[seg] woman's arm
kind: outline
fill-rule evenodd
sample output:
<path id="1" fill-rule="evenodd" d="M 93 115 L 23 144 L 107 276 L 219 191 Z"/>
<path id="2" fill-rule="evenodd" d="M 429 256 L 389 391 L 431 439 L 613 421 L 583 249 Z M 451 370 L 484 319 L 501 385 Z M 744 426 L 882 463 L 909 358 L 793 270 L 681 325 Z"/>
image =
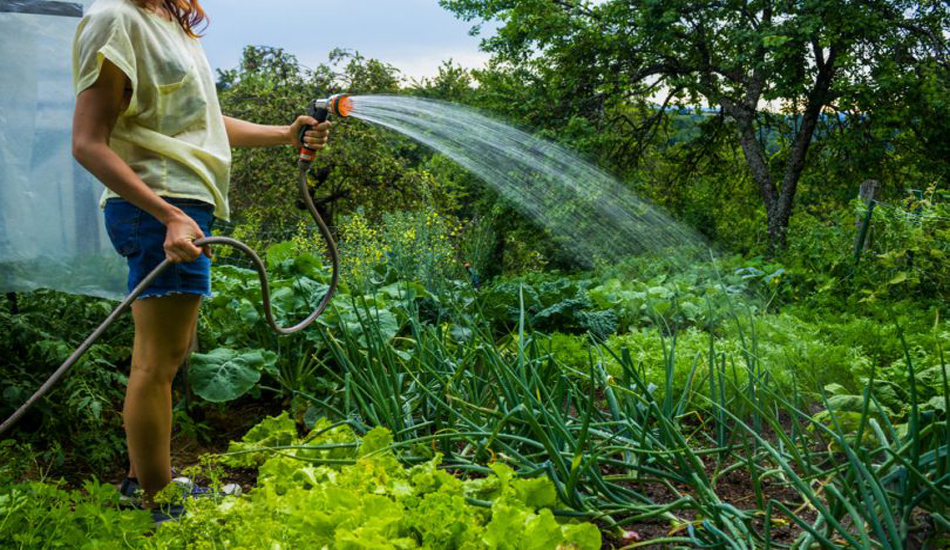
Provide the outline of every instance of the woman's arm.
<path id="1" fill-rule="evenodd" d="M 305 141 L 311 149 L 322 149 L 326 143 L 329 131 L 330 122 L 319 123 L 309 116 L 301 116 L 290 126 L 277 126 L 261 125 L 230 117 L 224 116 L 224 122 L 231 147 L 262 147 L 284 145 L 293 145 L 297 147 L 301 145 L 298 139 L 300 128 L 306 125 L 314 126 L 306 135 Z"/>
<path id="2" fill-rule="evenodd" d="M 195 246 L 192 241 L 204 237 L 203 232 L 189 216 L 154 193 L 138 176 L 109 146 L 111 133 L 120 113 L 127 107 L 129 96 L 126 92 L 130 87 L 129 78 L 117 67 L 106 58 L 103 63 L 98 80 L 78 95 L 74 114 L 72 142 L 73 155 L 80 163 L 110 189 L 129 202 L 149 213 L 166 226 L 167 230 L 164 248 L 168 259 L 173 262 L 194 261 L 203 251 Z"/>

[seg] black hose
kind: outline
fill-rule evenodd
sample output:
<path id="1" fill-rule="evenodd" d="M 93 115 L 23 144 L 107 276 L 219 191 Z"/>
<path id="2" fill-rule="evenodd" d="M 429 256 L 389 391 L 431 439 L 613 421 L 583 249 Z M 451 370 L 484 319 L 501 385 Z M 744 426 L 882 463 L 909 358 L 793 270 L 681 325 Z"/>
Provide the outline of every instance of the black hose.
<path id="1" fill-rule="evenodd" d="M 215 236 L 202 238 L 194 241 L 195 246 L 212 245 L 226 245 L 238 249 L 250 257 L 261 282 L 262 301 L 267 322 L 276 333 L 283 335 L 293 334 L 306 328 L 316 320 L 326 309 L 338 286 L 339 268 L 338 250 L 330 231 L 317 210 L 310 195 L 307 179 L 310 163 L 300 161 L 299 165 L 298 189 L 305 204 L 327 244 L 332 264 L 332 274 L 329 288 L 317 307 L 305 320 L 289 328 L 280 327 L 275 321 L 270 303 L 269 286 L 265 266 L 259 256 L 247 245 L 238 240 L 227 237 Z M 23 405 L 0 425 L 0 434 L 4 433 L 52 389 L 55 385 L 121 315 L 128 310 L 133 302 L 172 262 L 166 259 L 148 274 L 141 282 L 113 311 L 106 319 L 73 353 Z"/>

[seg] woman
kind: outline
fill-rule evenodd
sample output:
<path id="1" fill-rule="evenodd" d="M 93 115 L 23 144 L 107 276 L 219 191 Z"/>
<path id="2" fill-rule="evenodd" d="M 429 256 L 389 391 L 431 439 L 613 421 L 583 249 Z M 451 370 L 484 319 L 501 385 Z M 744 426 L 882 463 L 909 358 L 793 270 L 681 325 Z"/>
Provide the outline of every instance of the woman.
<path id="1" fill-rule="evenodd" d="M 77 98 L 73 127 L 73 155 L 107 187 L 102 199 L 108 233 L 117 251 L 128 259 L 129 270 L 128 287 L 131 291 L 165 257 L 175 263 L 131 306 L 135 329 L 132 362 L 123 412 L 130 463 L 129 478 L 138 482 L 144 492 L 143 505 L 153 508 L 153 496 L 171 482 L 170 446 L 171 424 L 171 382 L 189 350 L 202 296 L 210 296 L 210 250 L 197 247 L 193 242 L 209 233 L 214 218 L 229 219 L 228 194 L 231 147 L 298 145 L 298 130 L 304 125 L 315 125 L 303 139 L 311 149 L 321 149 L 326 142 L 330 125 L 300 116 L 291 126 L 263 126 L 223 116 L 217 98 L 215 84 L 196 31 L 206 18 L 197 0 L 97 0 L 77 29 L 73 54 L 73 74 Z"/>

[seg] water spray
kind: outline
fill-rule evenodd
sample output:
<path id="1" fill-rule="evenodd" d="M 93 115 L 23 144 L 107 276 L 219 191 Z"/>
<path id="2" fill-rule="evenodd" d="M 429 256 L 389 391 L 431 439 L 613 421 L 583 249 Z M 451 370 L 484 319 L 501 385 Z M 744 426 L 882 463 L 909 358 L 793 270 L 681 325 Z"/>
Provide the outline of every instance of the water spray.
<path id="1" fill-rule="evenodd" d="M 548 233 L 553 243 L 569 251 L 577 264 L 586 268 L 617 265 L 626 257 L 647 254 L 661 262 L 691 262 L 707 256 L 708 248 L 703 237 L 636 193 L 633 188 L 569 150 L 552 142 L 519 130 L 465 106 L 417 97 L 376 95 L 351 97 L 353 109 L 351 117 L 391 129 L 412 138 L 449 158 L 496 191 L 514 207 Z"/>
<path id="2" fill-rule="evenodd" d="M 298 188 L 300 195 L 326 243 L 332 266 L 331 280 L 327 291 L 316 308 L 306 319 L 289 328 L 280 327 L 275 321 L 271 307 L 269 288 L 265 265 L 256 252 L 244 243 L 230 237 L 210 236 L 195 240 L 194 244 L 198 247 L 206 245 L 226 245 L 238 249 L 249 257 L 258 274 L 261 285 L 262 302 L 266 320 L 272 330 L 281 335 L 287 335 L 299 332 L 311 325 L 326 309 L 337 289 L 339 274 L 339 264 L 338 249 L 330 231 L 317 210 L 310 195 L 307 175 L 317 152 L 304 145 L 301 149 L 298 165 Z M 166 259 L 148 274 L 140 283 L 113 311 L 105 320 L 22 406 L 0 425 L 0 436 L 7 431 L 41 399 L 45 396 L 119 317 L 129 309 L 136 298 L 163 272 L 172 264 Z M 329 98 L 312 101 L 307 113 L 321 124 L 331 116 L 348 117 L 352 111 L 352 102 L 347 94 L 337 94 Z M 298 136 L 302 145 L 304 134 L 313 127 L 305 126 Z"/>

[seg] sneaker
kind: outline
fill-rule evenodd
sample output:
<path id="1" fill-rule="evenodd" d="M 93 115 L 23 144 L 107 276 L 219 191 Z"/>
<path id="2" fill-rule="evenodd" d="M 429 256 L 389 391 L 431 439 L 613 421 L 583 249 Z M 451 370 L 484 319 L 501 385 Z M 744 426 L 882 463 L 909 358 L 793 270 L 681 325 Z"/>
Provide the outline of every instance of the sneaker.
<path id="1" fill-rule="evenodd" d="M 137 507 L 140 496 L 140 487 L 137 478 L 126 477 L 122 482 L 119 488 L 120 500 L 120 504 L 126 506 Z M 190 491 L 193 483 L 188 477 L 174 477 L 173 481 L 185 487 L 185 490 Z M 173 469 L 172 473 L 173 477 L 177 472 Z"/>
<path id="2" fill-rule="evenodd" d="M 209 487 L 203 487 L 186 477 L 179 477 L 172 480 L 185 488 L 187 495 L 195 499 L 213 497 L 238 496 L 243 492 L 239 484 L 232 483 L 224 485 L 221 489 L 216 491 Z"/>
<path id="3" fill-rule="evenodd" d="M 126 477 L 122 482 L 119 489 L 120 496 L 119 501 L 120 505 L 131 507 L 136 506 L 139 497 L 137 493 L 140 489 L 137 478 Z"/>
<path id="4" fill-rule="evenodd" d="M 194 499 L 213 497 L 222 498 L 226 496 L 237 496 L 243 493 L 240 485 L 234 483 L 226 484 L 218 491 L 206 487 L 202 487 L 194 482 L 189 478 L 181 476 L 173 478 L 172 482 L 178 484 L 182 489 L 182 497 L 188 496 Z M 140 488 L 137 479 L 126 477 L 123 481 L 119 489 L 120 497 L 120 504 L 129 507 L 137 507 L 140 499 Z"/>
<path id="5" fill-rule="evenodd" d="M 166 505 L 161 507 L 150 509 L 154 527 L 162 523 L 179 519 L 185 515 L 184 505 L 174 505 L 170 506 Z"/>
<path id="6" fill-rule="evenodd" d="M 142 491 L 137 479 L 135 478 L 126 477 L 122 482 L 119 488 L 119 505 L 124 507 L 141 508 L 140 503 L 142 496 Z"/>

